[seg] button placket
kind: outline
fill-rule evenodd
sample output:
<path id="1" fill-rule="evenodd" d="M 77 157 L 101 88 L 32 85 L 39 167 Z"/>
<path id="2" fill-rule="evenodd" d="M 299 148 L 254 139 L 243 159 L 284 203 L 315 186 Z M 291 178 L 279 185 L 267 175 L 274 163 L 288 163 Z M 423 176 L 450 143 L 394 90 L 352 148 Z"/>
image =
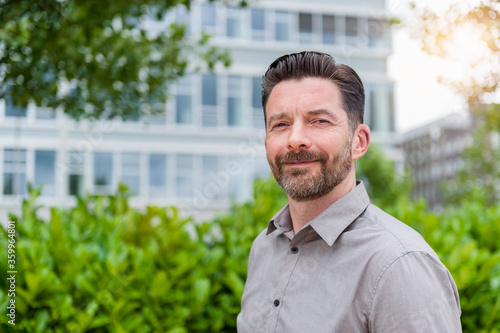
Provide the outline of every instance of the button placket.
<path id="1" fill-rule="evenodd" d="M 291 242 L 289 249 L 289 250 L 291 254 L 295 254 L 299 253 L 299 245 L 300 247 L 305 244 L 303 243 L 306 241 L 307 237 L 310 232 L 310 227 L 307 227 L 309 228 L 305 230 L 301 230 L 298 234 L 297 233 Z"/>

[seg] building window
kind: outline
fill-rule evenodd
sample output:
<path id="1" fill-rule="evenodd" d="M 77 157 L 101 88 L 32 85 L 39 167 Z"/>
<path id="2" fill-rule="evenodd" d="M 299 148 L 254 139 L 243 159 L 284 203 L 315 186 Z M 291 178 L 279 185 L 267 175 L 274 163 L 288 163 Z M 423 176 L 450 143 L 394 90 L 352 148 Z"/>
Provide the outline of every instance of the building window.
<path id="1" fill-rule="evenodd" d="M 154 197 L 157 196 L 165 196 L 166 192 L 167 180 L 167 156 L 164 154 L 149 154 L 149 187 L 150 195 Z"/>
<path id="2" fill-rule="evenodd" d="M 262 97 L 261 93 L 262 89 L 262 79 L 259 77 L 253 77 L 252 80 L 252 104 L 253 108 L 261 108 L 262 106 Z"/>
<path id="3" fill-rule="evenodd" d="M 55 151 L 40 151 L 36 150 L 35 153 L 35 167 L 34 182 L 36 187 L 43 185 L 42 195 L 53 196 L 55 195 Z"/>
<path id="4" fill-rule="evenodd" d="M 26 194 L 27 183 L 26 182 L 26 150 L 22 149 L 4 149 L 3 193 L 3 194 L 8 195 L 21 195 Z"/>
<path id="5" fill-rule="evenodd" d="M 201 14 L 202 16 L 201 21 L 202 27 L 204 31 L 211 34 L 211 35 L 215 35 L 216 33 L 216 8 L 214 4 L 210 2 L 206 2 L 208 3 L 202 3 L 201 8 Z"/>
<path id="6" fill-rule="evenodd" d="M 313 24 L 312 19 L 312 14 L 310 13 L 299 13 L 299 26 L 300 42 L 303 43 L 311 43 L 312 41 Z"/>
<path id="7" fill-rule="evenodd" d="M 27 115 L 27 108 L 22 106 L 16 105 L 13 103 L 11 97 L 6 95 L 5 98 L 5 114 L 6 116 L 15 117 L 26 117 Z"/>
<path id="8" fill-rule="evenodd" d="M 121 166 L 121 181 L 128 186 L 131 193 L 137 195 L 140 193 L 140 153 L 122 153 Z"/>
<path id="9" fill-rule="evenodd" d="M 243 201 L 248 200 L 248 193 L 245 191 L 248 189 L 248 185 L 252 182 L 250 178 L 249 180 L 251 163 L 246 162 L 244 159 L 238 156 L 229 156 L 227 159 L 227 166 L 232 170 L 231 177 L 227 196 L 232 200 L 239 202 Z"/>
<path id="10" fill-rule="evenodd" d="M 242 99 L 237 97 L 228 97 L 228 124 L 229 126 L 240 127 L 243 125 L 243 116 Z"/>
<path id="11" fill-rule="evenodd" d="M 357 44 L 358 40 L 358 18 L 354 17 L 345 17 L 345 26 L 346 40 L 347 44 L 353 45 Z"/>
<path id="12" fill-rule="evenodd" d="M 188 198 L 192 197 L 193 193 L 193 156 L 186 154 L 178 154 L 176 157 L 176 193 L 178 198 Z"/>
<path id="13" fill-rule="evenodd" d="M 288 41 L 289 39 L 289 16 L 288 12 L 284 11 L 276 11 L 275 16 L 275 40 L 278 41 Z"/>
<path id="14" fill-rule="evenodd" d="M 68 191 L 69 195 L 76 196 L 82 196 L 84 191 L 84 157 L 82 153 L 76 151 L 68 152 L 67 158 L 68 172 Z"/>
<path id="15" fill-rule="evenodd" d="M 261 101 L 262 81 L 260 77 L 253 77 L 252 80 L 252 126 L 255 128 L 264 128 L 264 118 L 263 114 Z"/>
<path id="16" fill-rule="evenodd" d="M 227 192 L 227 188 L 229 185 L 230 177 L 228 173 L 223 172 L 219 172 L 219 157 L 214 155 L 202 155 L 203 185 L 202 192 L 205 197 L 209 200 L 219 199 L 225 197 Z"/>
<path id="17" fill-rule="evenodd" d="M 176 123 L 179 124 L 191 124 L 192 122 L 192 109 L 191 96 L 189 95 L 176 95 Z"/>
<path id="18" fill-rule="evenodd" d="M 56 117 L 56 113 L 54 109 L 52 108 L 41 107 L 37 107 L 36 110 L 36 119 L 49 119 L 47 120 L 55 119 Z"/>
<path id="19" fill-rule="evenodd" d="M 253 8 L 252 10 L 251 8 L 251 21 L 252 39 L 255 40 L 264 40 L 265 38 L 265 13 L 264 9 L 257 9 Z"/>
<path id="20" fill-rule="evenodd" d="M 242 92 L 241 77 L 235 76 L 228 76 L 228 85 L 227 115 L 227 124 L 230 126 L 243 126 L 243 117 Z"/>
<path id="21" fill-rule="evenodd" d="M 202 77 L 202 104 L 205 105 L 216 105 L 217 103 L 217 79 L 215 75 L 211 74 L 204 74 Z"/>
<path id="22" fill-rule="evenodd" d="M 328 44 L 333 44 L 336 42 L 335 33 L 336 29 L 335 28 L 336 23 L 335 20 L 335 16 L 331 15 L 323 15 L 322 19 L 323 37 L 323 43 Z"/>
<path id="23" fill-rule="evenodd" d="M 390 30 L 389 23 L 385 20 L 369 18 L 368 21 L 367 28 L 368 40 L 368 44 L 370 47 L 381 48 L 385 48 L 390 47 L 391 40 L 390 35 Z"/>
<path id="24" fill-rule="evenodd" d="M 176 105 L 176 124 L 193 124 L 192 96 L 191 89 L 191 75 L 187 75 L 179 79 L 176 86 L 176 99 L 175 97 Z"/>
<path id="25" fill-rule="evenodd" d="M 236 38 L 241 37 L 241 33 L 242 31 L 241 26 L 240 11 L 236 9 L 229 8 L 226 12 L 227 17 L 226 24 L 226 36 L 232 38 Z"/>
<path id="26" fill-rule="evenodd" d="M 381 85 L 372 85 L 369 90 L 370 110 L 370 126 L 374 131 L 383 132 L 390 132 L 394 130 L 393 119 L 393 95 L 392 86 L 380 84 Z"/>
<path id="27" fill-rule="evenodd" d="M 112 153 L 98 152 L 94 152 L 94 189 L 97 194 L 111 194 L 113 189 L 112 187 L 113 181 L 113 157 Z"/>
<path id="28" fill-rule="evenodd" d="M 203 74 L 202 77 L 202 125 L 208 127 L 213 127 L 217 126 L 218 119 L 217 118 L 217 77 L 212 74 Z"/>

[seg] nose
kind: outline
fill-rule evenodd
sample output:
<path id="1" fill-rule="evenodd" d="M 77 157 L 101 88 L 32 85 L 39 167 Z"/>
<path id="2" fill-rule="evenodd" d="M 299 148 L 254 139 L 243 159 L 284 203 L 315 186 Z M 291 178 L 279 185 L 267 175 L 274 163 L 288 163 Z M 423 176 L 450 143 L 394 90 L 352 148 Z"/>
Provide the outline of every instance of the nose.
<path id="1" fill-rule="evenodd" d="M 299 122 L 295 122 L 291 127 L 289 134 L 288 141 L 287 145 L 289 150 L 295 150 L 308 149 L 311 145 L 311 141 L 308 135 L 307 130 L 304 125 Z"/>

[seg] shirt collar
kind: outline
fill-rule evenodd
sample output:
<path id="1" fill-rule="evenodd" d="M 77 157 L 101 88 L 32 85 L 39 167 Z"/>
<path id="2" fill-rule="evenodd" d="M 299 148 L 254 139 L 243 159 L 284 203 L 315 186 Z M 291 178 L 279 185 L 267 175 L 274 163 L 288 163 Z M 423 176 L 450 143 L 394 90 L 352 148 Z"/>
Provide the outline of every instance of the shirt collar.
<path id="1" fill-rule="evenodd" d="M 358 181 L 357 186 L 344 196 L 331 205 L 303 227 L 304 230 L 307 226 L 312 227 L 318 235 L 331 247 L 335 241 L 346 228 L 366 209 L 370 202 L 369 197 L 362 181 Z M 271 219 L 268 225 L 267 234 L 271 233 L 277 229 L 281 230 L 288 238 L 292 239 L 294 234 L 288 203 Z"/>
<path id="2" fill-rule="evenodd" d="M 269 222 L 268 227 L 267 234 L 269 234 L 277 229 L 281 230 L 288 238 L 292 239 L 294 234 L 293 229 L 288 203 L 281 210 L 277 212 Z"/>

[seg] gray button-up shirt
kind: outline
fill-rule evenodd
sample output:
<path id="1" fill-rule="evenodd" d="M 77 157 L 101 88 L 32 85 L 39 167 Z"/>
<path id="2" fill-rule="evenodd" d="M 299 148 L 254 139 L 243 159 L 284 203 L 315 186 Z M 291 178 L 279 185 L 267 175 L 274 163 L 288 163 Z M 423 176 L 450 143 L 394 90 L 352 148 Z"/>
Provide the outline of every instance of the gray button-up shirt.
<path id="1" fill-rule="evenodd" d="M 238 333 L 252 332 L 308 332 L 312 333 L 331 332 L 347 333 L 364 332 L 440 332 L 461 332 L 459 299 L 456 286 L 449 272 L 431 248 L 417 232 L 370 203 L 364 186 L 361 182 L 350 192 L 332 205 L 294 234 L 288 206 L 286 206 L 273 217 L 268 226 L 255 240 L 250 253 L 247 279 L 242 299 L 242 309 L 237 319 Z"/>

